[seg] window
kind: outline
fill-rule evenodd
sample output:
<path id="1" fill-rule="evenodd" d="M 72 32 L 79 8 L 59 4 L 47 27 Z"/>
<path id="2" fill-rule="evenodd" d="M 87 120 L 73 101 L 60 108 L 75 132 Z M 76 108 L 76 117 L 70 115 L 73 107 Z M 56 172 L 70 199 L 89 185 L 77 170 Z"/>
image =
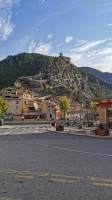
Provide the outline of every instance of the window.
<path id="1" fill-rule="evenodd" d="M 18 106 L 16 106 L 16 109 L 18 109 Z"/>
<path id="2" fill-rule="evenodd" d="M 16 104 L 19 104 L 19 101 L 16 101 Z"/>
<path id="3" fill-rule="evenodd" d="M 50 114 L 50 118 L 52 118 L 52 114 Z"/>
<path id="4" fill-rule="evenodd" d="M 16 110 L 16 115 L 18 115 L 18 112 Z"/>

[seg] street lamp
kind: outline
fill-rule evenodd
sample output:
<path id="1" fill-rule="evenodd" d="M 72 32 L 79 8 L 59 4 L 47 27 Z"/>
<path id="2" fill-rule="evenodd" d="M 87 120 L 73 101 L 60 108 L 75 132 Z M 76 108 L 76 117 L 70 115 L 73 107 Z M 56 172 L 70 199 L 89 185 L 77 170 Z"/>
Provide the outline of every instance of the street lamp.
<path id="1" fill-rule="evenodd" d="M 1 119 L 1 109 L 0 111 L 0 121 Z"/>

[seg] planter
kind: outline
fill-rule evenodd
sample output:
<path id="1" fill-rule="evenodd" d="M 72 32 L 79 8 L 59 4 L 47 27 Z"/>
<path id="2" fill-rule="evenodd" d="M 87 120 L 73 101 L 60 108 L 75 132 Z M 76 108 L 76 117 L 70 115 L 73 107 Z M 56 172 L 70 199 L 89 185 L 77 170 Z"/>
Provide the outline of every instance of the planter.
<path id="1" fill-rule="evenodd" d="M 83 127 L 83 125 L 79 125 L 79 129 L 82 129 Z"/>
<path id="2" fill-rule="evenodd" d="M 109 131 L 106 129 L 96 129 L 95 131 L 95 135 L 100 135 L 105 136 L 109 135 Z"/>
<path id="3" fill-rule="evenodd" d="M 56 131 L 64 131 L 64 126 L 60 125 L 57 125 L 56 127 Z"/>

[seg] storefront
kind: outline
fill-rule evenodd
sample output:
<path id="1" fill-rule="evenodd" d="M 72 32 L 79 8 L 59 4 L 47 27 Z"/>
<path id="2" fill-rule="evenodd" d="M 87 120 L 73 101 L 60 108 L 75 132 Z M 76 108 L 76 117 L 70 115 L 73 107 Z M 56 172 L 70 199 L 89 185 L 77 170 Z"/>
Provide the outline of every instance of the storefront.
<path id="1" fill-rule="evenodd" d="M 104 98 L 100 98 L 92 99 L 93 102 L 96 103 L 99 109 L 99 122 L 105 125 L 105 128 L 112 129 L 112 97 L 102 97 Z"/>
<path id="2" fill-rule="evenodd" d="M 40 111 L 41 112 L 35 112 L 25 113 L 23 114 L 24 118 L 25 119 L 30 119 L 34 120 L 37 119 L 35 120 L 40 119 L 44 119 L 45 117 L 45 115 Z"/>

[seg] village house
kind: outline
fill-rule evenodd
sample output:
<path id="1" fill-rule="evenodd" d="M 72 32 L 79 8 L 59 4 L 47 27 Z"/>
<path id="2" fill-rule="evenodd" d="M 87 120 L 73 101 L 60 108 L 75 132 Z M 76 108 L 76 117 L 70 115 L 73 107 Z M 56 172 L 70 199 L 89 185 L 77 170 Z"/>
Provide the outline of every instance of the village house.
<path id="1" fill-rule="evenodd" d="M 24 94 L 20 93 L 20 94 L 16 92 L 15 91 L 15 95 L 13 91 L 13 93 L 8 93 L 3 96 L 3 98 L 9 102 L 9 108 L 7 116 L 5 116 L 5 119 L 9 120 L 16 119 L 14 120 L 30 119 L 36 119 L 42 115 L 42 114 L 37 112 L 38 110 L 38 105 L 36 101 L 32 99 L 32 96 L 31 95 L 27 93 L 22 93 Z"/>
<path id="2" fill-rule="evenodd" d="M 19 97 L 18 95 L 14 94 L 8 94 L 3 97 L 3 98 L 9 102 L 9 108 L 8 113 L 5 117 L 5 119 L 10 120 L 12 120 L 14 117 L 15 116 L 21 115 L 22 111 L 22 101 Z"/>
<path id="3" fill-rule="evenodd" d="M 42 99 L 32 98 L 32 95 L 28 93 L 20 93 L 16 91 L 11 93 L 8 92 L 2 97 L 9 102 L 9 108 L 8 113 L 5 117 L 6 120 L 13 120 L 11 119 L 17 120 L 21 120 L 25 119 L 36 120 L 44 119 L 49 120 L 56 119 L 56 103 L 49 101 L 45 101 L 45 99 Z"/>
<path id="4" fill-rule="evenodd" d="M 88 120 L 88 111 L 86 110 L 76 110 L 72 109 L 74 110 L 71 109 L 68 113 L 67 111 L 67 117 L 68 119 L 73 121 L 77 121 L 81 119 L 86 120 Z"/>
<path id="5" fill-rule="evenodd" d="M 46 115 L 46 119 L 49 120 L 57 119 L 56 118 L 56 103 L 48 101 L 46 101 L 42 103 L 41 106 L 41 112 L 45 114 Z"/>

